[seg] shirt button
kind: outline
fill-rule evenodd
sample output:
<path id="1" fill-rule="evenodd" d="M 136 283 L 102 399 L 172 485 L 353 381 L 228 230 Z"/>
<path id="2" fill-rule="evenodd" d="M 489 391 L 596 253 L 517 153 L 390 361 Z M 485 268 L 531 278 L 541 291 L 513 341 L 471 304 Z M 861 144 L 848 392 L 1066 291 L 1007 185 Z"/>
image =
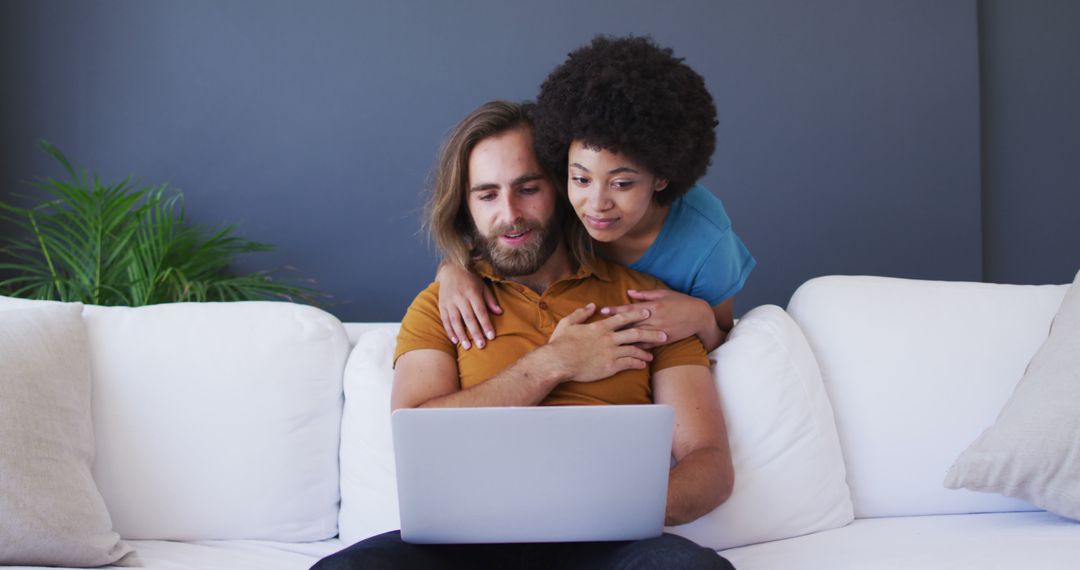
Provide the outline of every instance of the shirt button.
<path id="1" fill-rule="evenodd" d="M 546 302 L 542 301 L 540 301 L 538 306 L 539 306 L 540 309 L 544 310 L 548 309 L 548 305 Z"/>

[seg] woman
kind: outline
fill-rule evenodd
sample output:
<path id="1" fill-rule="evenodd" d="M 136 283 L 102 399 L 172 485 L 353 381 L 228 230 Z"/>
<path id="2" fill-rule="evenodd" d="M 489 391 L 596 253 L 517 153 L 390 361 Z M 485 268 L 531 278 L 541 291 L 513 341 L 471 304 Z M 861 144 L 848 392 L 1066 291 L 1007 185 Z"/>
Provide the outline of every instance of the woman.
<path id="1" fill-rule="evenodd" d="M 695 182 L 706 173 L 715 145 L 716 109 L 702 77 L 666 49 L 643 37 L 610 38 L 600 36 L 572 53 L 542 84 L 534 116 L 536 150 L 542 162 L 559 178 L 567 181 L 568 200 L 603 257 L 663 280 L 672 290 L 632 291 L 628 293 L 638 304 L 603 308 L 604 315 L 647 307 L 653 315 L 640 326 L 666 331 L 670 343 L 696 334 L 709 351 L 721 344 L 733 325 L 733 300 L 756 263 L 734 231 L 720 200 Z M 439 270 L 440 310 L 448 336 L 468 349 L 469 339 L 480 348 L 495 335 L 487 312 L 502 312 L 487 289 L 476 275 L 446 264 Z"/>

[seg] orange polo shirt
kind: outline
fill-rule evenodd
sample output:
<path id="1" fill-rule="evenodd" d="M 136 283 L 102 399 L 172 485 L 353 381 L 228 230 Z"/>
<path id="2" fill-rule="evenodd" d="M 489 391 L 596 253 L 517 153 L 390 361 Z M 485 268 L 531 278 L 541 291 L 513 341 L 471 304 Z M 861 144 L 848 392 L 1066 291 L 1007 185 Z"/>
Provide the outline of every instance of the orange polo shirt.
<path id="1" fill-rule="evenodd" d="M 463 350 L 449 341 L 443 328 L 438 309 L 438 283 L 432 283 L 415 298 L 402 321 L 394 357 L 394 363 L 404 353 L 419 349 L 436 349 L 456 357 L 462 390 L 484 382 L 513 364 L 527 353 L 547 343 L 559 320 L 591 301 L 599 307 L 632 303 L 626 291 L 666 288 L 657 278 L 597 259 L 595 273 L 582 267 L 573 275 L 552 284 L 541 295 L 521 284 L 496 276 L 487 262 L 478 262 L 476 270 L 492 287 L 503 314 L 490 314 L 497 336 L 482 349 Z M 704 349 L 696 335 L 687 339 L 652 349 L 654 359 L 646 369 L 623 371 L 607 379 L 588 383 L 568 382 L 558 385 L 540 405 L 652 404 L 651 375 L 662 369 L 683 365 L 710 365 Z M 588 322 L 607 318 L 597 312 Z"/>

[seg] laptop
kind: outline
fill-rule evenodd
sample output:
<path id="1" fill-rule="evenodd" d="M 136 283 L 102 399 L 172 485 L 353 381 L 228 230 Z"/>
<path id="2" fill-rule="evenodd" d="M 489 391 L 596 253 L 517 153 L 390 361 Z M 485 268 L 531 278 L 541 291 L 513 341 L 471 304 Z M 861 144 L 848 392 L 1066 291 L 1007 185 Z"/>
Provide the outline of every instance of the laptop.
<path id="1" fill-rule="evenodd" d="M 615 405 L 540 407 L 407 409 L 394 411 L 392 418 L 402 538 L 407 542 L 431 544 L 557 542 L 635 540 L 659 536 L 663 530 L 673 429 L 673 409 L 665 405 Z"/>

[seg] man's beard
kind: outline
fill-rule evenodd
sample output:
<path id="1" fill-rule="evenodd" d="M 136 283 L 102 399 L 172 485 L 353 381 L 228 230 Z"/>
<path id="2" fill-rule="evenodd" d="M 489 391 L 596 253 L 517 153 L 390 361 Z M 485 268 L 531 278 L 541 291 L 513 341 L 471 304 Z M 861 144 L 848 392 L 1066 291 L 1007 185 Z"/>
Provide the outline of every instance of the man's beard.
<path id="1" fill-rule="evenodd" d="M 536 273 L 550 257 L 559 243 L 560 235 L 551 224 L 546 226 L 535 222 L 522 221 L 515 224 L 504 225 L 493 228 L 488 236 L 483 236 L 474 227 L 474 238 L 476 246 L 483 258 L 489 262 L 497 273 L 505 277 L 518 277 Z M 528 242 L 516 247 L 507 247 L 500 244 L 499 237 L 506 234 L 514 234 L 530 230 L 532 234 Z"/>

